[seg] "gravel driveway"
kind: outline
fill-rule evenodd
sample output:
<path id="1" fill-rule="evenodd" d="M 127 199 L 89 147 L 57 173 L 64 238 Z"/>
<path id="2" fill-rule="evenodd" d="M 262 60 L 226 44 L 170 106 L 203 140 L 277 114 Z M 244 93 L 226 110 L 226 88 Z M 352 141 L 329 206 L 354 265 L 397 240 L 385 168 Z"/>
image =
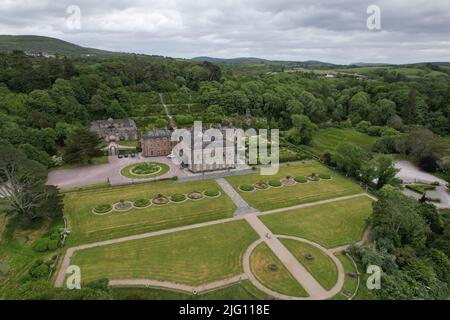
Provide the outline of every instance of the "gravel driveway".
<path id="1" fill-rule="evenodd" d="M 70 189 L 86 185 L 101 183 L 109 181 L 112 185 L 126 184 L 134 181 L 137 182 L 149 181 L 177 176 L 185 176 L 185 173 L 173 164 L 171 160 L 164 157 L 157 157 L 147 158 L 137 155 L 136 158 L 124 158 L 120 159 L 116 156 L 109 156 L 109 164 L 93 165 L 70 169 L 56 170 L 50 172 L 48 178 L 47 184 L 51 185 L 55 185 L 63 189 Z M 170 166 L 170 170 L 165 174 L 156 178 L 148 179 L 130 179 L 125 177 L 120 174 L 121 169 L 124 167 L 134 163 L 149 162 L 148 161 L 165 163 Z"/>
<path id="2" fill-rule="evenodd" d="M 402 179 L 405 183 L 418 182 L 431 183 L 437 181 L 441 184 L 433 191 L 428 191 L 427 194 L 429 197 L 442 199 L 440 203 L 434 203 L 439 208 L 450 208 L 450 195 L 447 191 L 446 187 L 447 183 L 446 181 L 431 174 L 423 171 L 410 162 L 408 161 L 403 160 L 395 162 L 395 167 L 401 170 L 396 177 Z M 415 197 L 417 199 L 421 197 L 421 196 L 405 188 L 404 193 L 407 195 Z"/>

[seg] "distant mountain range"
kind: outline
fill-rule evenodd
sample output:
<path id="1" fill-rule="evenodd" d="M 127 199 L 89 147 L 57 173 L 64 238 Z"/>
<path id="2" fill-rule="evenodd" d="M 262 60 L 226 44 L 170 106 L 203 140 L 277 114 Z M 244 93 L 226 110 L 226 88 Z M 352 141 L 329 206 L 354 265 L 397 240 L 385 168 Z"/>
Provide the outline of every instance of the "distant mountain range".
<path id="1" fill-rule="evenodd" d="M 307 61 L 291 61 L 273 60 L 261 59 L 263 58 L 250 57 L 226 58 L 218 58 L 205 56 L 197 57 L 190 59 L 196 61 L 207 61 L 212 63 L 231 64 L 279 64 L 292 65 L 315 66 L 336 66 L 335 64 L 324 62 L 311 60 Z"/>
<path id="2" fill-rule="evenodd" d="M 88 48 L 77 45 L 58 39 L 49 37 L 29 35 L 22 35 L 18 36 L 10 35 L 0 35 L 0 52 L 8 52 L 16 50 L 21 51 L 27 51 L 35 53 L 39 53 L 58 54 L 68 56 L 77 56 L 90 55 L 101 56 L 124 55 L 127 53 L 114 52 L 91 48 Z"/>
<path id="3" fill-rule="evenodd" d="M 58 54 L 71 57 L 82 56 L 98 56 L 102 57 L 113 56 L 125 56 L 133 53 L 117 52 L 109 51 L 85 47 L 55 38 L 32 35 L 0 35 L 0 52 L 10 52 L 16 50 L 37 53 Z M 293 61 L 271 60 L 254 57 L 241 57 L 228 59 L 203 56 L 192 58 L 193 61 L 207 61 L 213 63 L 232 65 L 251 65 L 258 64 L 283 65 L 288 67 L 311 68 L 328 68 L 333 69 L 343 67 L 342 65 L 338 65 L 326 62 L 312 60 L 304 61 Z M 370 63 L 360 62 L 349 65 L 353 67 L 387 67 L 396 65 L 377 63 Z M 429 65 L 440 66 L 450 66 L 450 62 L 421 62 L 423 63 L 406 64 L 412 66 L 425 66 Z"/>

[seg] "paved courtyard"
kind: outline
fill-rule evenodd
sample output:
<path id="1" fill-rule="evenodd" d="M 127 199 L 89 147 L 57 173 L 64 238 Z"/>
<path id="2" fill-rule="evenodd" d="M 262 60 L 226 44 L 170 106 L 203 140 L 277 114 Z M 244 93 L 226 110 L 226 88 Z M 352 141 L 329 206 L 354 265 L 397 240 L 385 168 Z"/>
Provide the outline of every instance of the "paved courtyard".
<path id="1" fill-rule="evenodd" d="M 93 165 L 70 169 L 56 170 L 50 172 L 48 178 L 47 184 L 51 185 L 55 185 L 63 189 L 69 189 L 87 185 L 110 182 L 113 185 L 117 185 L 135 182 L 144 182 L 159 179 L 169 178 L 174 176 L 185 177 L 185 173 L 177 166 L 173 164 L 171 160 L 166 157 L 157 157 L 147 158 L 143 157 L 139 154 L 134 158 L 124 158 L 120 159 L 116 156 L 109 156 L 109 164 Z M 169 172 L 156 178 L 142 179 L 130 179 L 123 176 L 120 174 L 121 169 L 131 164 L 150 161 L 164 163 L 170 166 Z"/>

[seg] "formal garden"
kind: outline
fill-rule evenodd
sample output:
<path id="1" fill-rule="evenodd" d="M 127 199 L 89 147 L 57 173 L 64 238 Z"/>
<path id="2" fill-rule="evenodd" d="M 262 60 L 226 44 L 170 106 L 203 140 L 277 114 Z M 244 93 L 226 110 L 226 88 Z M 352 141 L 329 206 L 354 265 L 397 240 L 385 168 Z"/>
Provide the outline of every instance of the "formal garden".
<path id="1" fill-rule="evenodd" d="M 90 190 L 67 192 L 64 200 L 66 217 L 73 233 L 69 239 L 69 245 L 78 244 L 116 238 L 136 234 L 232 217 L 236 207 L 225 193 L 220 188 L 214 180 L 207 180 L 183 183 L 174 183 L 170 181 L 159 181 L 122 186 L 99 188 Z"/>
<path id="2" fill-rule="evenodd" d="M 239 193 L 243 199 L 253 207 L 261 211 L 265 211 L 280 208 L 288 207 L 306 203 L 346 196 L 363 192 L 362 188 L 347 178 L 332 170 L 314 161 L 308 161 L 310 162 L 281 165 L 277 174 L 272 176 L 263 177 L 257 171 L 253 174 L 229 177 L 225 178 Z M 265 196 L 261 196 L 259 190 L 263 190 Z"/>

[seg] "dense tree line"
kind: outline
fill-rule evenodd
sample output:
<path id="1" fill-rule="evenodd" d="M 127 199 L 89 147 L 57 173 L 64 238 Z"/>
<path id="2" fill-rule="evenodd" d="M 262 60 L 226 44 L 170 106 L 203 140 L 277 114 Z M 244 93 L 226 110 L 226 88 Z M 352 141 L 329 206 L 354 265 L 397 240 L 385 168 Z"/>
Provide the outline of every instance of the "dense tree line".
<path id="1" fill-rule="evenodd" d="M 450 285 L 450 263 L 448 255 L 449 240 L 443 236 L 450 231 L 434 205 L 422 203 L 418 203 L 413 199 L 404 195 L 400 191 L 390 188 L 384 188 L 378 192 L 378 201 L 374 203 L 371 220 L 373 244 L 361 247 L 357 246 L 352 246 L 349 251 L 366 268 L 370 265 L 375 265 L 382 268 L 381 286 L 380 290 L 375 290 L 375 294 L 381 299 L 447 299 Z"/>

